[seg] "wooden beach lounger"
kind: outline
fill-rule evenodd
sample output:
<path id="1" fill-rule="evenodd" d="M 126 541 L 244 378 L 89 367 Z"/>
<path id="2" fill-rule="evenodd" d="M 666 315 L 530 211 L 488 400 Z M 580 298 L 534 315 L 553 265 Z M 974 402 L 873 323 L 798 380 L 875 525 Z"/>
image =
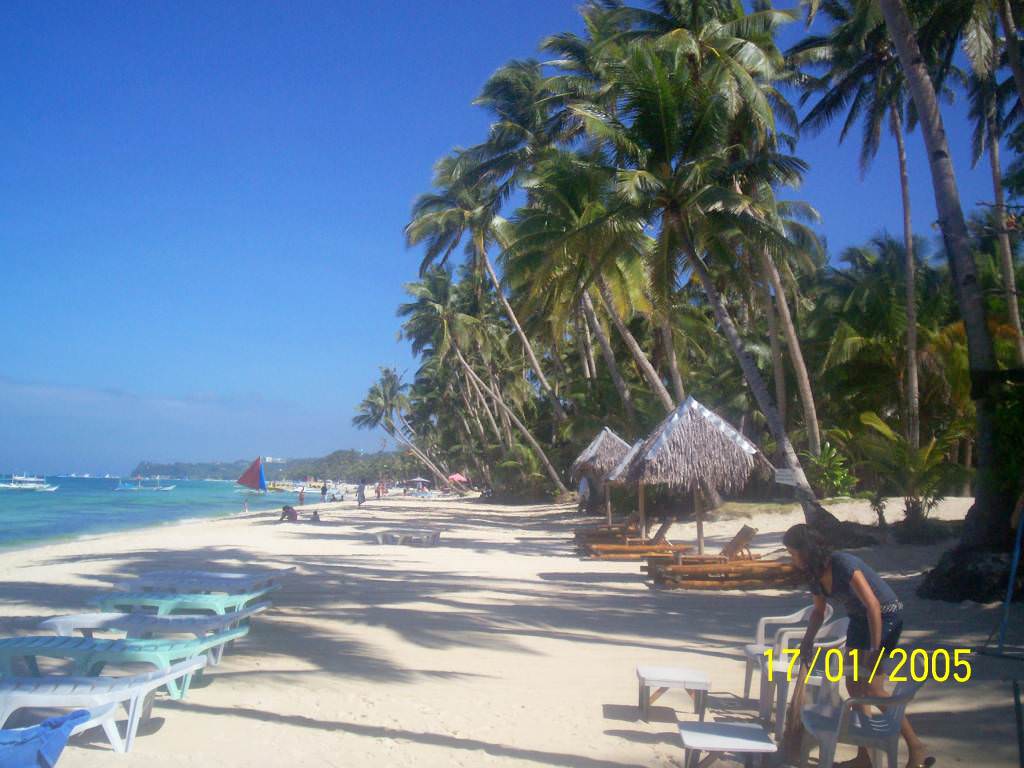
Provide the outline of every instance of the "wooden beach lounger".
<path id="1" fill-rule="evenodd" d="M 148 695 L 159 688 L 191 675 L 205 666 L 206 658 L 201 656 L 175 664 L 167 669 L 126 677 L 80 677 L 58 676 L 30 677 L 5 677 L 0 680 L 0 727 L 4 724 L 14 712 L 26 708 L 82 708 L 90 710 L 90 719 L 76 728 L 72 735 L 97 726 L 102 727 L 113 749 L 118 752 L 126 752 L 131 749 Z M 124 735 L 119 732 L 116 719 L 120 703 L 127 707 L 128 719 Z"/>
<path id="2" fill-rule="evenodd" d="M 142 663 L 151 665 L 161 670 L 169 669 L 175 662 L 196 658 L 231 641 L 246 636 L 249 626 L 241 626 L 218 633 L 191 640 L 157 639 L 131 639 L 111 640 L 75 637 L 45 636 L 29 636 L 0 639 L 0 675 L 11 676 L 14 658 L 24 659 L 32 675 L 39 675 L 38 658 L 56 658 L 72 660 L 75 675 L 99 676 L 106 664 Z M 174 678 L 165 684 L 172 698 L 179 699 L 185 695 L 191 681 L 190 674 L 184 676 L 180 687 Z"/>
<path id="3" fill-rule="evenodd" d="M 279 585 L 274 584 L 252 592 L 237 594 L 134 592 L 121 593 L 117 592 L 106 593 L 89 601 L 105 612 L 126 612 L 146 610 L 162 616 L 178 613 L 196 613 L 205 612 L 221 615 L 239 610 L 278 589 Z"/>

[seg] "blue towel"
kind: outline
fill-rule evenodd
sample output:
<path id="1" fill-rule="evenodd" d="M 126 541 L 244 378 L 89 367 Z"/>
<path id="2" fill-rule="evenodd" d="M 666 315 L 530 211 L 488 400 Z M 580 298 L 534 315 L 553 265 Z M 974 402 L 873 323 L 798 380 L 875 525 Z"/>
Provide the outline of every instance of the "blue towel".
<path id="1" fill-rule="evenodd" d="M 77 710 L 68 714 L 50 718 L 34 726 L 20 729 L 0 730 L 0 768 L 50 768 L 55 765 L 62 752 L 73 729 L 90 718 L 90 713 L 86 710 Z"/>

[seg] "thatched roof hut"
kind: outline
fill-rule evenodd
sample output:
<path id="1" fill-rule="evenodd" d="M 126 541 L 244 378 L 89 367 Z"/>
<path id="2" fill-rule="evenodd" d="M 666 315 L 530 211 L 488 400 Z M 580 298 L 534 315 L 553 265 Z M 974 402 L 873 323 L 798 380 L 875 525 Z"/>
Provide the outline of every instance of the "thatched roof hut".
<path id="1" fill-rule="evenodd" d="M 634 445 L 609 475 L 608 482 L 620 484 L 636 483 L 639 487 L 640 515 L 644 518 L 644 498 L 643 489 L 645 485 L 665 485 L 695 494 L 711 490 L 729 493 L 742 490 L 756 470 L 770 466 L 757 447 L 719 416 L 689 396 L 651 432 L 648 437 Z M 703 552 L 703 534 L 702 517 L 698 508 L 698 549 Z"/>
<path id="2" fill-rule="evenodd" d="M 610 484 L 622 485 L 627 483 L 625 475 L 631 463 L 645 442 L 645 439 L 639 439 L 632 445 L 606 477 L 606 482 Z"/>
<path id="3" fill-rule="evenodd" d="M 602 479 L 619 463 L 629 450 L 629 445 L 612 430 L 605 426 L 581 453 L 573 463 L 571 471 L 573 478 L 578 478 L 586 474 Z"/>
<path id="4" fill-rule="evenodd" d="M 707 488 L 728 493 L 742 490 L 758 466 L 767 466 L 767 462 L 754 445 L 724 420 L 692 397 L 688 398 L 663 420 L 639 446 L 629 452 L 633 454 L 624 466 L 616 467 L 616 481 L 626 483 L 661 484 L 693 492 Z"/>

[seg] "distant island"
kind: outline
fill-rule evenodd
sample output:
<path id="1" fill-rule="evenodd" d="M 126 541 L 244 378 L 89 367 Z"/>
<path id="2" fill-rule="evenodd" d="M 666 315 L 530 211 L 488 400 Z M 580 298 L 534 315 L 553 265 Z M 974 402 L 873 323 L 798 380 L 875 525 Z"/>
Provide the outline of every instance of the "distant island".
<path id="1" fill-rule="evenodd" d="M 369 453 L 353 450 L 338 450 L 323 457 L 280 460 L 275 459 L 273 463 L 264 463 L 264 470 L 268 481 L 283 480 L 300 480 L 309 477 L 355 483 L 362 479 L 374 481 L 381 477 L 392 479 L 402 479 L 422 471 L 414 459 L 399 451 L 384 451 Z M 225 462 L 182 462 L 164 463 L 141 461 L 132 471 L 131 476 L 201 479 L 236 480 L 251 462 L 252 458 Z"/>

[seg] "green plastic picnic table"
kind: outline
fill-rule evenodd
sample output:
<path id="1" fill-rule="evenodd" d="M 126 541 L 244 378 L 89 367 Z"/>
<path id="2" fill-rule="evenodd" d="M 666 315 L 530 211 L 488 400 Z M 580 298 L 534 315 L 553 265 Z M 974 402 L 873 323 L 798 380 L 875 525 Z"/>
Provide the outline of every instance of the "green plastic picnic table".
<path id="1" fill-rule="evenodd" d="M 78 637 L 44 636 L 27 636 L 0 639 L 0 676 L 12 676 L 13 661 L 19 658 L 24 659 L 32 676 L 40 676 L 37 658 L 60 658 L 73 660 L 73 674 L 81 676 L 98 676 L 106 664 L 144 663 L 159 669 L 167 669 L 175 662 L 196 657 L 226 643 L 245 636 L 249 630 L 248 624 L 200 638 L 190 639 L 121 639 L 115 640 Z M 172 698 L 179 699 L 185 695 L 191 682 L 191 675 L 187 675 L 180 685 L 173 681 L 167 684 L 167 689 Z"/>
<path id="2" fill-rule="evenodd" d="M 238 611 L 250 603 L 274 591 L 275 587 L 266 587 L 255 591 L 237 594 L 130 592 L 111 592 L 94 599 L 92 603 L 104 611 L 120 611 L 129 612 L 143 610 L 154 612 L 159 616 L 185 612 L 209 612 L 220 615 Z"/>

